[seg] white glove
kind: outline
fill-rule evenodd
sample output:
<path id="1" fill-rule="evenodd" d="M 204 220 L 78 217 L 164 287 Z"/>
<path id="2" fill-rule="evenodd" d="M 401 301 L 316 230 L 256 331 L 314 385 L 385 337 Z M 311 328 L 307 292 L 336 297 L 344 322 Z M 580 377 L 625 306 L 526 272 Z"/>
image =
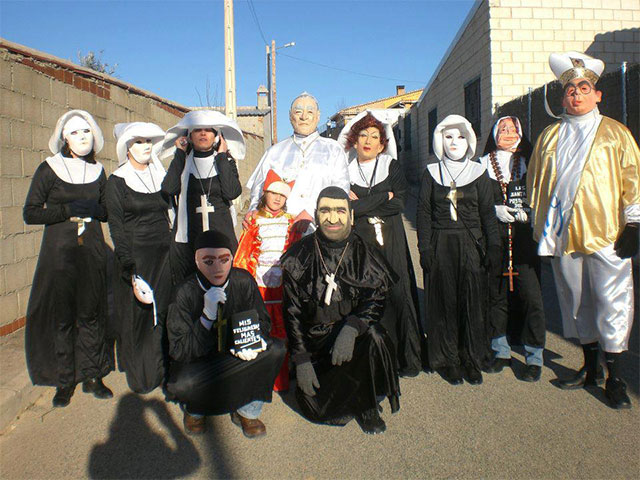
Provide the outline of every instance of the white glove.
<path id="1" fill-rule="evenodd" d="M 209 320 L 213 321 L 217 319 L 218 305 L 220 303 L 226 303 L 226 294 L 223 288 L 219 287 L 212 287 L 204 294 L 204 306 L 203 313 Z"/>
<path id="2" fill-rule="evenodd" d="M 134 296 L 143 304 L 152 304 L 154 300 L 153 290 L 152 289 L 147 282 L 143 280 L 140 276 L 134 275 L 132 278 L 132 284 L 134 292 Z"/>
<path id="3" fill-rule="evenodd" d="M 256 350 L 250 349 L 243 349 L 237 352 L 233 349 L 230 349 L 230 353 L 244 361 L 250 361 L 256 358 L 260 352 L 266 350 L 266 342 L 261 338 L 261 348 Z"/>
<path id="4" fill-rule="evenodd" d="M 517 209 L 503 205 L 496 205 L 495 207 L 497 219 L 503 223 L 513 223 L 515 220 L 514 216 L 511 215 L 511 213 L 516 213 Z"/>
<path id="5" fill-rule="evenodd" d="M 528 219 L 528 216 L 526 212 L 522 209 L 518 209 L 514 216 L 516 221 L 523 223 L 526 223 Z"/>

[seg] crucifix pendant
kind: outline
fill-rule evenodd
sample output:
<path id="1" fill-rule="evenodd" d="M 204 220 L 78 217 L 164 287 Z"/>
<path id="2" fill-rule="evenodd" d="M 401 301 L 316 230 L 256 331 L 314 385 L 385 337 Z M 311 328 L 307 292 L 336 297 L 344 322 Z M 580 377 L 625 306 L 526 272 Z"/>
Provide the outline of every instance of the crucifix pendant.
<path id="1" fill-rule="evenodd" d="M 209 213 L 213 213 L 216 209 L 210 204 L 206 195 L 201 195 L 201 202 L 200 206 L 196 208 L 196 213 L 202 214 L 202 222 L 203 232 L 210 230 L 209 221 Z"/>
<path id="2" fill-rule="evenodd" d="M 330 274 L 326 274 L 324 279 L 327 283 L 327 288 L 325 292 L 324 298 L 324 302 L 326 305 L 330 305 L 332 293 L 337 289 L 337 284 L 335 281 L 335 273 Z"/>
<path id="3" fill-rule="evenodd" d="M 90 216 L 86 218 L 78 217 L 71 217 L 70 220 L 71 221 L 77 224 L 77 229 L 78 245 L 83 245 L 83 239 L 82 235 L 86 229 L 86 222 L 90 222 L 91 220 Z"/>
<path id="4" fill-rule="evenodd" d="M 450 213 L 452 221 L 457 221 L 458 217 L 457 214 L 457 202 L 458 198 L 463 198 L 463 192 L 457 193 L 457 187 L 455 181 L 450 182 L 450 192 L 445 197 L 451 201 L 450 209 Z"/>

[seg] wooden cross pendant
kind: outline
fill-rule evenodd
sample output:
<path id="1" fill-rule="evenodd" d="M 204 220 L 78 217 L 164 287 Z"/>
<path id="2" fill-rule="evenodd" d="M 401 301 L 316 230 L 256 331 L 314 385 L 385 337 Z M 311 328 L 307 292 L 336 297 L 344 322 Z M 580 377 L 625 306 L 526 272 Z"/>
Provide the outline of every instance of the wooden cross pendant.
<path id="1" fill-rule="evenodd" d="M 518 272 L 516 272 L 513 268 L 513 266 L 509 265 L 507 272 L 505 272 L 501 275 L 509 277 L 509 291 L 512 292 L 514 291 L 513 278 L 514 276 L 518 276 Z"/>
<path id="2" fill-rule="evenodd" d="M 450 182 L 450 192 L 446 196 L 447 199 L 449 199 L 451 203 L 450 207 L 451 219 L 456 222 L 458 218 L 457 213 L 457 203 L 458 199 L 464 197 L 464 192 L 457 192 L 457 187 L 455 181 Z"/>
<path id="3" fill-rule="evenodd" d="M 196 213 L 200 213 L 202 216 L 202 222 L 203 232 L 210 230 L 209 221 L 209 213 L 213 213 L 216 209 L 210 204 L 206 195 L 201 195 L 201 205 L 196 208 Z"/>
<path id="4" fill-rule="evenodd" d="M 324 278 L 327 283 L 327 288 L 325 292 L 324 301 L 325 305 L 330 305 L 332 293 L 337 289 L 337 284 L 335 281 L 335 273 L 330 274 L 326 274 Z"/>

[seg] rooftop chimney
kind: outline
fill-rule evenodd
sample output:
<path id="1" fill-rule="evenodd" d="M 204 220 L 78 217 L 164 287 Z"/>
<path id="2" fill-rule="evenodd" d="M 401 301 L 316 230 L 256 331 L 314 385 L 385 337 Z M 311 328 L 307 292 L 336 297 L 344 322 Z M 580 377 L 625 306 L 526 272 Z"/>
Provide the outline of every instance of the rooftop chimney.
<path id="1" fill-rule="evenodd" d="M 401 95 L 405 94 L 405 85 L 397 85 L 396 88 L 396 95 Z"/>
<path id="2" fill-rule="evenodd" d="M 260 109 L 267 109 L 269 108 L 268 103 L 268 90 L 265 86 L 261 85 L 260 85 L 257 91 L 257 108 Z"/>

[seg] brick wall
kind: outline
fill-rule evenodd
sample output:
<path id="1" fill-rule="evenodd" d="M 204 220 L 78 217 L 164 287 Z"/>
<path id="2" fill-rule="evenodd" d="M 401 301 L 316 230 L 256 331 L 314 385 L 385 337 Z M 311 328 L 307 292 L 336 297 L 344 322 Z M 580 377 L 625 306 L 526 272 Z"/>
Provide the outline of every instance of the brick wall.
<path id="1" fill-rule="evenodd" d="M 138 121 L 153 122 L 166 129 L 176 124 L 188 109 L 182 106 L 109 76 L 88 70 L 61 59 L 0 39 L 0 337 L 22 326 L 41 243 L 43 227 L 25 225 L 22 218 L 23 205 L 35 168 L 51 154 L 48 148 L 48 141 L 58 118 L 69 109 L 84 109 L 93 115 L 103 132 L 105 140 L 104 148 L 97 157 L 109 175 L 117 166 L 113 128 L 116 123 Z M 241 179 L 244 183 L 264 151 L 263 137 L 247 134 L 247 160 L 240 165 Z M 108 227 L 103 226 L 108 241 Z"/>

